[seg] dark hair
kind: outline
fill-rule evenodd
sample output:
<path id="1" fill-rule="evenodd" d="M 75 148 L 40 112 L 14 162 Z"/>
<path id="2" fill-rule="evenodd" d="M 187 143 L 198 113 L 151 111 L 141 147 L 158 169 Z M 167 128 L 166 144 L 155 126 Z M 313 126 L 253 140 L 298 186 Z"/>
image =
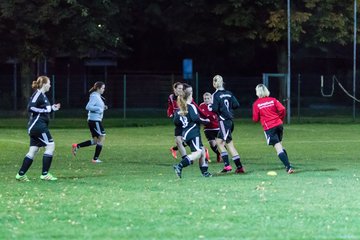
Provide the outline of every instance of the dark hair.
<path id="1" fill-rule="evenodd" d="M 91 93 L 99 89 L 104 85 L 105 85 L 105 83 L 101 81 L 96 81 L 98 82 L 95 82 L 93 86 L 89 91 Z"/>

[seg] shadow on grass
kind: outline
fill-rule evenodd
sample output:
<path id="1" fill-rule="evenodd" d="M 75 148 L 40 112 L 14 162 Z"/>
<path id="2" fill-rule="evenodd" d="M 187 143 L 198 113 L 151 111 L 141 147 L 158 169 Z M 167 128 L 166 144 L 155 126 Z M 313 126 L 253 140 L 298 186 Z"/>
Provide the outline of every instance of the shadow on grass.
<path id="1" fill-rule="evenodd" d="M 314 169 L 295 169 L 297 168 L 294 169 L 296 174 L 298 173 L 311 172 L 332 172 L 339 171 L 339 169 L 334 168 Z"/>

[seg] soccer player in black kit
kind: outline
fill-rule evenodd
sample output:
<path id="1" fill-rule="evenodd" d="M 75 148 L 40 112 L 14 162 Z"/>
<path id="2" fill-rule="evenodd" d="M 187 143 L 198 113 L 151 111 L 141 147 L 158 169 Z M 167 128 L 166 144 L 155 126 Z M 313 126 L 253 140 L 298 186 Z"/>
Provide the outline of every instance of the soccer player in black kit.
<path id="1" fill-rule="evenodd" d="M 224 89 L 224 84 L 223 79 L 220 75 L 216 75 L 213 79 L 213 86 L 216 90 L 213 94 L 213 102 L 211 106 L 213 112 L 215 112 L 218 116 L 220 130 L 216 139 L 217 145 L 224 163 L 224 167 L 221 173 L 231 172 L 232 168 L 229 161 L 228 151 L 229 151 L 236 166 L 235 174 L 239 174 L 244 173 L 245 171 L 240 160 L 240 156 L 235 147 L 232 138 L 232 133 L 234 129 L 234 125 L 232 119 L 234 118 L 233 114 L 233 110 L 239 108 L 239 103 L 233 94 L 229 91 Z"/>
<path id="2" fill-rule="evenodd" d="M 46 147 L 43 156 L 42 173 L 40 176 L 40 180 L 50 181 L 54 181 L 58 179 L 49 172 L 55 148 L 54 142 L 48 128 L 49 120 L 49 113 L 59 110 L 61 106 L 60 103 L 51 105 L 45 93 L 49 91 L 51 84 L 50 79 L 46 76 L 39 76 L 36 81 L 32 81 L 32 87 L 35 91 L 29 101 L 27 109 L 30 114 L 30 118 L 28 124 L 28 133 L 30 137 L 30 148 L 24 159 L 21 167 L 16 176 L 16 180 L 26 182 L 30 180 L 26 175 L 26 173 L 32 164 L 34 158 L 40 147 Z"/>
<path id="3" fill-rule="evenodd" d="M 177 176 L 180 178 L 182 177 L 182 169 L 192 164 L 195 160 L 199 159 L 199 166 L 201 173 L 204 177 L 211 177 L 212 175 L 208 171 L 208 164 L 207 160 L 205 156 L 205 149 L 202 144 L 200 130 L 200 124 L 206 119 L 201 119 L 199 115 L 198 111 L 196 107 L 192 102 L 192 87 L 187 84 L 183 84 L 183 93 L 178 96 L 178 102 L 179 110 L 175 112 L 174 121 L 175 125 L 182 126 L 182 137 L 191 150 L 191 154 L 185 155 L 179 163 L 173 166 L 174 169 Z"/>

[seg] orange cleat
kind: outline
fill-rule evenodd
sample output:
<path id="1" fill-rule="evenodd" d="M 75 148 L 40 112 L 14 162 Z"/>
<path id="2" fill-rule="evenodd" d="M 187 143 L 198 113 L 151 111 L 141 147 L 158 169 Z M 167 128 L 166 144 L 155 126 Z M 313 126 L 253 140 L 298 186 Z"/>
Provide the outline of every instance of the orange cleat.
<path id="1" fill-rule="evenodd" d="M 177 151 L 172 148 L 174 147 L 171 147 L 170 149 L 171 155 L 172 153 L 173 158 L 177 159 Z"/>

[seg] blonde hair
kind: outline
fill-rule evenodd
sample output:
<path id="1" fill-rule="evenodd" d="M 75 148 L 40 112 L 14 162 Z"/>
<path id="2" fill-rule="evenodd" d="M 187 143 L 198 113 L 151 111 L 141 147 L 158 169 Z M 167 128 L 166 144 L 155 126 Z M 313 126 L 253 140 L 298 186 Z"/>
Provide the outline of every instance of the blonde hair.
<path id="1" fill-rule="evenodd" d="M 224 83 L 223 80 L 222 76 L 218 75 L 215 75 L 213 78 L 213 85 L 216 89 L 221 88 L 223 88 Z"/>
<path id="2" fill-rule="evenodd" d="M 211 98 L 212 94 L 208 92 L 205 92 L 203 95 L 203 97 L 208 96 L 210 96 Z"/>
<path id="3" fill-rule="evenodd" d="M 32 84 L 32 88 L 34 89 L 38 89 L 42 88 L 42 86 L 50 81 L 50 79 L 46 76 L 40 76 L 36 79 L 38 80 L 33 81 Z"/>
<path id="4" fill-rule="evenodd" d="M 175 82 L 173 85 L 173 89 L 176 89 L 178 87 L 176 86 L 183 85 L 183 83 L 179 82 Z"/>
<path id="5" fill-rule="evenodd" d="M 256 90 L 256 94 L 259 98 L 268 97 L 270 94 L 270 92 L 264 84 L 258 84 L 255 89 Z"/>
<path id="6" fill-rule="evenodd" d="M 191 86 L 187 84 L 183 84 L 183 89 L 182 94 L 177 97 L 177 103 L 180 109 L 179 114 L 183 116 L 185 116 L 188 112 L 187 99 L 188 101 L 189 96 L 191 96 L 192 92 L 192 88 Z"/>

